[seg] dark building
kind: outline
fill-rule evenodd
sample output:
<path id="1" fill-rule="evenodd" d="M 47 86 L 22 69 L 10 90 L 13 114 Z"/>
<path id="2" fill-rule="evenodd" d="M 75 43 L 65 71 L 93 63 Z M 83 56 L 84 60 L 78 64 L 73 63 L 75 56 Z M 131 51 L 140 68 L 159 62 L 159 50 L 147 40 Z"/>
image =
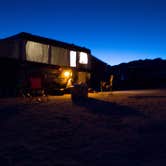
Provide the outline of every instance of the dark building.
<path id="1" fill-rule="evenodd" d="M 111 67 L 107 64 L 103 62 L 97 58 L 93 56 L 91 56 L 91 85 L 95 91 L 101 91 L 110 90 L 110 86 L 109 88 L 110 83 L 110 79 Z M 108 89 L 107 87 L 108 85 Z"/>
<path id="2" fill-rule="evenodd" d="M 1 79 L 0 86 L 0 95 L 5 96 L 18 95 L 22 91 L 26 91 L 30 88 L 31 80 L 38 85 L 40 83 L 42 87 L 48 92 L 52 93 L 55 91 L 59 90 L 63 91 L 69 88 L 73 84 L 87 83 L 89 87 L 94 88 L 98 83 L 98 87 L 101 80 L 105 80 L 104 75 L 107 77 L 107 73 L 105 68 L 106 64 L 91 55 L 90 49 L 58 41 L 26 33 L 22 33 L 0 40 L 0 75 Z M 98 81 L 96 81 L 96 77 L 98 77 Z"/>

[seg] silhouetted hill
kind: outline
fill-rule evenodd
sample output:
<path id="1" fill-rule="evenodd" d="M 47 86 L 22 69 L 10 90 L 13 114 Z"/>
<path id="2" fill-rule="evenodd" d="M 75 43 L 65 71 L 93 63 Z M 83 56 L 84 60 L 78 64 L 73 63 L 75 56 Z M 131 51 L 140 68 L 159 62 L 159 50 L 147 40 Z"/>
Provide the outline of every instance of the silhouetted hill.
<path id="1" fill-rule="evenodd" d="M 154 88 L 165 88 L 166 86 L 166 60 L 163 60 L 159 58 L 157 58 L 153 60 L 145 59 L 147 60 L 143 60 L 133 61 L 128 63 L 124 63 L 114 66 L 112 66 L 112 73 L 114 76 L 114 89 L 129 89 Z"/>
<path id="2" fill-rule="evenodd" d="M 161 65 L 166 64 L 166 60 L 164 60 L 160 58 L 158 58 L 154 59 L 150 60 L 152 59 L 138 60 L 137 60 L 126 63 L 122 63 L 118 65 L 112 66 L 113 68 L 123 66 L 134 66 L 132 65 L 137 66 L 147 65 L 145 66 L 149 65 L 147 66 L 152 65 Z"/>

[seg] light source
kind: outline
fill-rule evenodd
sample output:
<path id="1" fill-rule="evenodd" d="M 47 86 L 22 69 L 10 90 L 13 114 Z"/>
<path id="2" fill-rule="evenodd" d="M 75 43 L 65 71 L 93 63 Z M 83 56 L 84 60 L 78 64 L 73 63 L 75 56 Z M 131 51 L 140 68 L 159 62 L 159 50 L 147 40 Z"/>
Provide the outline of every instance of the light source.
<path id="1" fill-rule="evenodd" d="M 71 76 L 72 75 L 71 71 L 64 71 L 63 75 L 67 78 Z"/>

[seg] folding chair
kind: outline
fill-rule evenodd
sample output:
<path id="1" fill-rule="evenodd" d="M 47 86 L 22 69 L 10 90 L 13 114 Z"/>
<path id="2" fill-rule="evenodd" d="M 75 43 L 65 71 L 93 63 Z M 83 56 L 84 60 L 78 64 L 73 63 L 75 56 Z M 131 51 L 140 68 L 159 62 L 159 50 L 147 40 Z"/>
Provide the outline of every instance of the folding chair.
<path id="1" fill-rule="evenodd" d="M 43 97 L 46 97 L 46 101 L 48 101 L 48 97 L 47 94 L 45 94 L 44 88 L 42 86 L 42 79 L 39 77 L 30 77 L 29 81 L 30 85 L 29 92 L 28 90 L 27 97 L 28 97 L 30 102 L 34 101 L 35 100 L 37 102 L 41 102 L 43 101 Z"/>

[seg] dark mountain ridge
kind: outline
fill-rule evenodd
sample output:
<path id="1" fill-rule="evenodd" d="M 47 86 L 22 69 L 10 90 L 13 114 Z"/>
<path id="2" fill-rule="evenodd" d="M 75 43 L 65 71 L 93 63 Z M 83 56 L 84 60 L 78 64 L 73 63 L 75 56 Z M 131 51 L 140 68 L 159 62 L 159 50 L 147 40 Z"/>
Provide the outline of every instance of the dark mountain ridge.
<path id="1" fill-rule="evenodd" d="M 114 66 L 112 66 L 112 70 L 111 71 L 114 76 L 114 82 L 113 89 L 138 89 L 161 88 L 166 88 L 166 60 L 164 60 L 160 58 L 155 58 L 157 59 L 149 60 L 151 59 L 133 61 L 128 63 L 124 63 Z"/>

